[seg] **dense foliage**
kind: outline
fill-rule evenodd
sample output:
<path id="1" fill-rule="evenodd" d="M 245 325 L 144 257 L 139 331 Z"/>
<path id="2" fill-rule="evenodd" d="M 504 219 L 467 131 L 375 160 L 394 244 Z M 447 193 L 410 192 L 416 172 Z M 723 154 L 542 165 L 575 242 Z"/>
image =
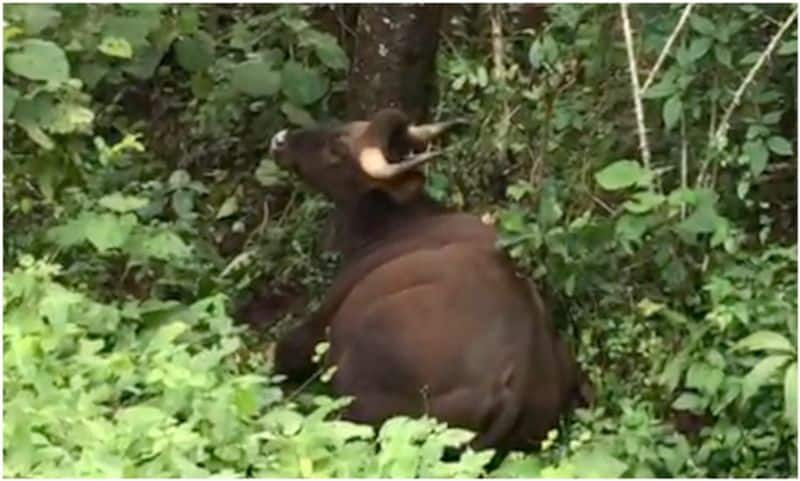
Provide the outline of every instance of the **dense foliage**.
<path id="1" fill-rule="evenodd" d="M 796 26 L 789 27 L 743 91 L 740 104 L 726 114 L 746 76 L 795 6 L 695 6 L 642 98 L 651 159 L 643 162 L 619 6 L 559 4 L 547 8 L 548 21 L 529 31 L 512 27 L 513 6 L 484 7 L 476 18 L 457 14 L 448 25 L 437 65 L 440 88 L 437 116 L 471 115 L 472 126 L 452 139 L 445 159 L 429 168 L 428 192 L 438 200 L 492 219 L 502 234 L 502 244 L 523 270 L 546 286 L 561 328 L 570 335 L 599 395 L 596 404 L 564 421 L 534 454 L 515 453 L 486 473 L 492 452 L 448 452 L 472 436 L 425 419 L 395 418 L 378 430 L 337 420 L 336 414 L 347 401 L 325 396 L 326 371 L 315 384 L 284 393 L 271 373 L 270 342 L 282 325 L 300 320 L 319 300 L 337 259 L 321 251 L 319 233 L 328 204 L 264 158 L 264 141 L 278 128 L 338 116 L 349 58 L 333 37 L 311 22 L 314 8 L 297 6 L 34 5 L 4 6 L 4 475 L 17 477 L 410 476 L 796 477 L 797 352 L 796 203 Z M 635 58 L 643 83 L 682 14 L 684 6 L 631 7 Z M 264 290 L 309 292 L 303 311 L 264 331 L 238 325 L 232 319 L 237 299 Z M 491 42 L 487 18 L 502 26 L 503 39 Z"/>

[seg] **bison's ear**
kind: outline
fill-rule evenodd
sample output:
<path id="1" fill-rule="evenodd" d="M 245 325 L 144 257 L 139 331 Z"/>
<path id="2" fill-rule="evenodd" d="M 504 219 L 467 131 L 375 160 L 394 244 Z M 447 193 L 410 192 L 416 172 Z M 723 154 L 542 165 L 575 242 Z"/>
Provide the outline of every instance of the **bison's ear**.
<path id="1" fill-rule="evenodd" d="M 394 202 L 402 205 L 410 202 L 422 195 L 425 181 L 425 177 L 422 173 L 415 171 L 410 171 L 386 180 L 381 181 L 379 188 L 390 196 Z"/>

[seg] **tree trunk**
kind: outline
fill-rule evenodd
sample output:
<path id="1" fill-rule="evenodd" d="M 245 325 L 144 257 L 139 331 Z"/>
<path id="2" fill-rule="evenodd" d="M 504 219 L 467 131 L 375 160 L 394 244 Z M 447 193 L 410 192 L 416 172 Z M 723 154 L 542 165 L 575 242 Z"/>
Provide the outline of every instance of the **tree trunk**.
<path id="1" fill-rule="evenodd" d="M 354 50 L 348 82 L 348 118 L 353 119 L 365 119 L 381 108 L 394 107 L 402 109 L 415 121 L 425 120 L 429 108 L 434 98 L 435 84 L 434 70 L 438 38 L 438 32 L 442 16 L 442 6 L 370 5 L 364 5 L 359 10 Z"/>

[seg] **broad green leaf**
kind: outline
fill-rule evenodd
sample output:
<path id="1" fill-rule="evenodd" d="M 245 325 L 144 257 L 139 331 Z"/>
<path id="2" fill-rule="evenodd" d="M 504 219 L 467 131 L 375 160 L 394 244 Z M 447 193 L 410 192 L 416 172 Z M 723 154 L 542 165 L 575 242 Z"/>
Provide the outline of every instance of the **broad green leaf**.
<path id="1" fill-rule="evenodd" d="M 683 349 L 680 353 L 669 360 L 665 366 L 663 371 L 659 377 L 658 382 L 667 388 L 668 393 L 674 391 L 680 381 L 680 379 L 686 364 L 688 354 L 686 349 Z"/>
<path id="2" fill-rule="evenodd" d="M 173 193 L 171 201 L 172 208 L 179 217 L 189 217 L 192 213 L 194 209 L 194 197 L 195 195 L 193 191 L 186 189 L 180 189 Z"/>
<path id="3" fill-rule="evenodd" d="M 671 78 L 666 78 L 661 81 L 652 85 L 643 93 L 642 98 L 651 99 L 667 97 L 673 95 L 678 90 L 677 86 Z"/>
<path id="4" fill-rule="evenodd" d="M 784 382 L 784 395 L 785 415 L 790 424 L 793 428 L 797 428 L 797 397 L 798 393 L 797 382 L 797 362 L 793 362 L 786 371 Z"/>
<path id="5" fill-rule="evenodd" d="M 575 466 L 575 473 L 577 477 L 586 478 L 619 478 L 628 470 L 628 465 L 612 455 L 604 449 L 596 448 L 588 452 L 582 451 L 575 454 L 572 458 L 572 462 Z"/>
<path id="6" fill-rule="evenodd" d="M 528 53 L 528 59 L 534 71 L 539 69 L 541 65 L 542 61 L 542 57 L 540 45 L 538 41 L 535 41 L 531 43 Z"/>
<path id="7" fill-rule="evenodd" d="M 144 46 L 138 50 L 134 58 L 124 67 L 124 71 L 139 79 L 147 79 L 151 78 L 167 51 L 166 49 L 159 48 L 148 46 Z"/>
<path id="8" fill-rule="evenodd" d="M 213 41 L 208 38 L 204 35 L 195 35 L 180 39 L 175 44 L 175 53 L 178 64 L 186 70 L 192 72 L 203 70 L 210 66 L 214 60 L 214 48 Z"/>
<path id="9" fill-rule="evenodd" d="M 594 175 L 595 179 L 601 187 L 607 190 L 617 190 L 635 185 L 645 186 L 649 184 L 651 180 L 651 173 L 642 167 L 638 162 L 629 160 L 620 160 L 606 167 Z"/>
<path id="10" fill-rule="evenodd" d="M 208 98 L 214 88 L 214 82 L 205 71 L 198 71 L 193 74 L 190 81 L 190 84 L 193 95 L 198 98 L 203 99 Z"/>
<path id="11" fill-rule="evenodd" d="M 745 349 L 751 351 L 768 350 L 773 351 L 790 353 L 794 352 L 794 347 L 792 343 L 783 336 L 775 332 L 762 330 L 754 333 L 738 341 L 733 348 L 734 350 Z"/>
<path id="12" fill-rule="evenodd" d="M 724 377 L 724 372 L 720 369 L 702 362 L 695 362 L 689 368 L 686 375 L 686 387 L 698 390 L 708 395 L 714 395 L 720 387 Z"/>
<path id="13" fill-rule="evenodd" d="M 744 400 L 748 399 L 757 392 L 759 388 L 771 381 L 778 370 L 788 362 L 791 361 L 791 357 L 787 355 L 771 355 L 759 361 L 747 375 L 743 378 L 742 385 L 742 397 Z"/>
<path id="14" fill-rule="evenodd" d="M 308 127 L 314 125 L 315 121 L 309 112 L 302 108 L 296 106 L 288 101 L 281 104 L 281 110 L 292 124 L 302 127 Z"/>
<path id="15" fill-rule="evenodd" d="M 750 170 L 755 175 L 759 175 L 766 167 L 769 155 L 767 148 L 762 140 L 747 141 L 743 147 L 743 151 L 748 158 L 750 163 Z"/>
<path id="16" fill-rule="evenodd" d="M 50 111 L 48 117 L 43 120 L 43 126 L 49 131 L 53 133 L 65 134 L 76 132 L 88 132 L 94 120 L 94 112 L 91 110 L 81 105 L 62 102 Z"/>
<path id="17" fill-rule="evenodd" d="M 23 129 L 31 140 L 32 140 L 38 145 L 46 150 L 52 150 L 55 146 L 55 144 L 51 138 L 37 125 L 33 125 L 23 122 L 18 123 Z"/>
<path id="18" fill-rule="evenodd" d="M 701 37 L 693 40 L 692 41 L 689 48 L 689 57 L 693 62 L 698 60 L 704 56 L 708 51 L 712 44 L 712 40 L 707 37 Z"/>
<path id="19" fill-rule="evenodd" d="M 732 54 L 729 48 L 721 44 L 716 44 L 714 48 L 715 57 L 720 63 L 729 68 L 733 68 Z"/>
<path id="20" fill-rule="evenodd" d="M 314 46 L 315 53 L 321 62 L 329 68 L 335 70 L 346 70 L 349 64 L 347 56 L 343 49 L 339 46 L 335 37 L 329 34 L 317 33 L 311 40 Z"/>
<path id="21" fill-rule="evenodd" d="M 666 129 L 669 130 L 676 125 L 680 118 L 683 106 L 681 99 L 678 95 L 674 95 L 667 100 L 664 104 L 662 114 Z"/>
<path id="22" fill-rule="evenodd" d="M 11 72 L 29 79 L 54 82 L 64 82 L 69 78 L 70 68 L 67 58 L 63 50 L 54 43 L 38 39 L 27 39 L 19 43 L 21 48 L 5 55 L 5 67 Z"/>
<path id="23" fill-rule="evenodd" d="M 25 33 L 30 36 L 35 36 L 47 28 L 55 26 L 61 21 L 61 13 L 52 6 L 43 4 L 10 4 L 5 6 L 6 18 L 11 17 L 15 17 L 20 19 L 24 28 Z"/>
<path id="24" fill-rule="evenodd" d="M 777 51 L 777 55 L 791 55 L 796 54 L 797 50 L 797 39 L 787 40 L 781 43 L 781 44 Z"/>
<path id="25" fill-rule="evenodd" d="M 113 211 L 122 213 L 137 210 L 148 205 L 148 200 L 145 198 L 133 196 L 128 196 L 124 195 L 119 192 L 114 193 L 103 197 L 97 202 L 102 206 Z"/>
<path id="26" fill-rule="evenodd" d="M 283 171 L 271 160 L 262 160 L 255 172 L 256 179 L 262 186 L 267 187 L 277 185 L 281 183 L 284 175 Z"/>
<path id="27" fill-rule="evenodd" d="M 3 84 L 3 121 L 7 120 L 10 116 L 14 109 L 16 102 L 20 95 L 18 90 L 12 87 Z"/>
<path id="28" fill-rule="evenodd" d="M 632 199 L 627 201 L 623 204 L 623 207 L 630 212 L 639 214 L 651 211 L 661 205 L 666 199 L 663 195 L 651 192 L 646 191 L 633 194 Z"/>
<path id="29" fill-rule="evenodd" d="M 696 13 L 692 13 L 689 18 L 689 22 L 692 28 L 698 32 L 706 36 L 712 36 L 716 33 L 716 28 L 713 22 L 707 18 Z"/>
<path id="30" fill-rule="evenodd" d="M 269 63 L 261 61 L 250 61 L 239 64 L 231 70 L 231 82 L 234 88 L 239 91 L 255 97 L 267 96 L 271 96 L 277 93 L 281 85 L 281 77 L 280 73 L 272 69 Z"/>
<path id="31" fill-rule="evenodd" d="M 489 473 L 489 478 L 522 478 L 524 479 L 540 477 L 540 473 L 542 468 L 542 461 L 533 456 L 526 456 L 519 453 L 513 453 L 506 457 L 506 458 L 498 468 Z"/>
<path id="32" fill-rule="evenodd" d="M 238 202 L 236 196 L 232 195 L 225 200 L 219 209 L 216 215 L 216 219 L 220 219 L 231 216 L 238 211 Z"/>
<path id="33" fill-rule="evenodd" d="M 793 152 L 792 144 L 786 139 L 780 136 L 771 136 L 767 141 L 767 145 L 771 151 L 779 155 L 786 156 L 791 156 Z"/>
<path id="34" fill-rule="evenodd" d="M 695 191 L 696 197 L 696 207 L 692 213 L 683 221 L 676 226 L 676 230 L 688 233 L 693 235 L 700 234 L 708 234 L 713 233 L 721 227 L 725 220 L 717 213 L 715 195 L 714 191 L 699 189 Z"/>
<path id="35" fill-rule="evenodd" d="M 157 230 L 147 229 L 133 233 L 124 247 L 124 251 L 128 253 L 133 257 L 146 258 L 153 258 L 165 260 L 185 259 L 191 255 L 191 248 L 174 232 L 167 230 Z"/>
<path id="36" fill-rule="evenodd" d="M 176 321 L 159 328 L 158 330 L 149 343 L 147 349 L 152 352 L 157 352 L 162 350 L 174 342 L 180 335 L 189 330 L 189 326 L 185 322 Z"/>
<path id="37" fill-rule="evenodd" d="M 697 394 L 689 392 L 683 392 L 672 404 L 672 408 L 676 410 L 685 411 L 689 411 L 695 413 L 699 413 L 703 411 L 707 405 L 707 401 L 702 398 Z"/>
<path id="38" fill-rule="evenodd" d="M 129 59 L 133 56 L 133 49 L 126 39 L 117 37 L 104 37 L 99 46 L 98 45 L 98 50 L 106 55 L 113 57 Z"/>
<path id="39" fill-rule="evenodd" d="M 96 247 L 101 253 L 113 248 L 119 248 L 124 244 L 134 228 L 138 223 L 136 217 L 131 214 L 126 214 L 122 216 L 107 213 L 93 216 L 87 224 L 85 234 L 90 243 Z"/>
<path id="40" fill-rule="evenodd" d="M 153 31 L 160 25 L 160 17 L 157 15 L 112 15 L 104 17 L 102 32 L 103 36 L 122 38 L 126 40 L 133 49 L 138 49 L 142 47 L 146 47 L 149 43 L 147 37 Z"/>
<path id="41" fill-rule="evenodd" d="M 778 111 L 771 112 L 764 114 L 761 118 L 761 122 L 766 125 L 773 125 L 778 123 L 783 115 L 783 111 L 777 110 Z"/>
<path id="42" fill-rule="evenodd" d="M 313 69 L 307 68 L 298 63 L 293 61 L 288 61 L 284 66 L 282 71 L 281 86 L 283 92 L 290 101 L 300 106 L 307 106 L 317 101 L 326 93 L 328 86 L 328 82 L 317 70 Z"/>

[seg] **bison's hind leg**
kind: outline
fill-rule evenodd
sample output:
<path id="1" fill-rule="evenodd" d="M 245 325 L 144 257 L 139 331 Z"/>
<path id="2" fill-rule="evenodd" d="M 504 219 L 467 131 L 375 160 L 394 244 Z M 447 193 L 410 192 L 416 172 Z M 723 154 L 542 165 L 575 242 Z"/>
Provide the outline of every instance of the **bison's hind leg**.
<path id="1" fill-rule="evenodd" d="M 312 320 L 295 327 L 278 340 L 275 352 L 275 369 L 277 373 L 287 376 L 287 381 L 291 383 L 301 383 L 312 377 L 319 368 L 312 359 L 314 354 L 316 345 L 325 340 L 325 325 Z"/>

